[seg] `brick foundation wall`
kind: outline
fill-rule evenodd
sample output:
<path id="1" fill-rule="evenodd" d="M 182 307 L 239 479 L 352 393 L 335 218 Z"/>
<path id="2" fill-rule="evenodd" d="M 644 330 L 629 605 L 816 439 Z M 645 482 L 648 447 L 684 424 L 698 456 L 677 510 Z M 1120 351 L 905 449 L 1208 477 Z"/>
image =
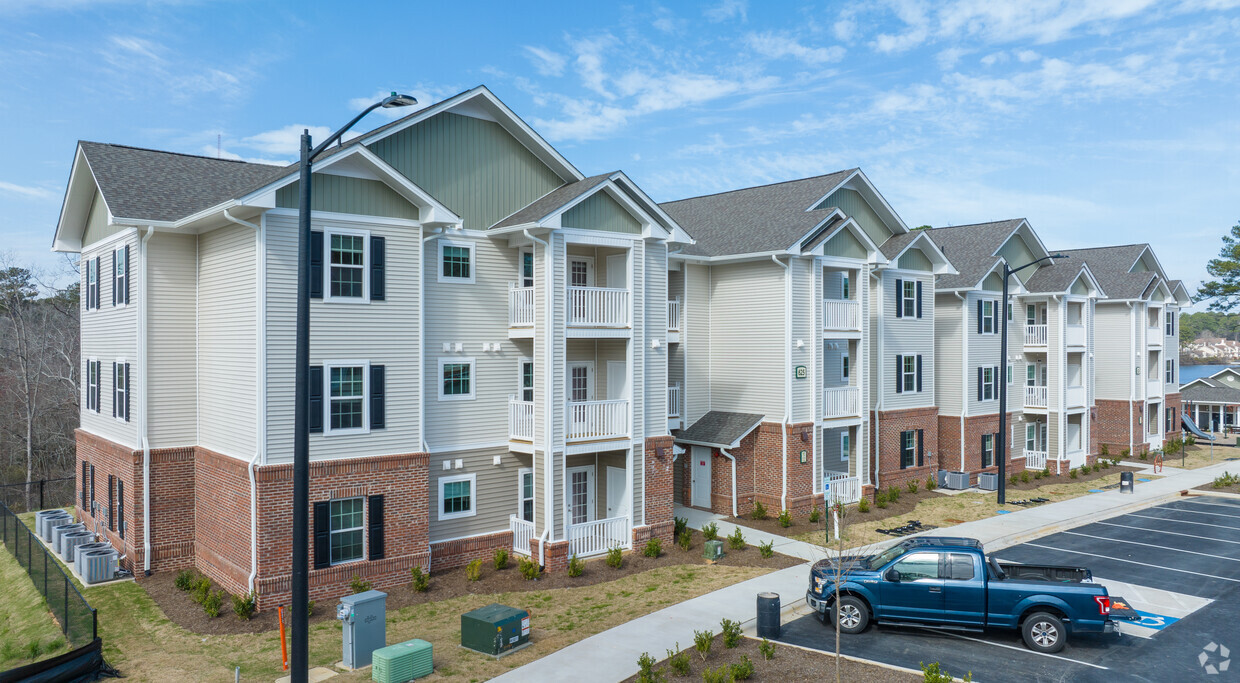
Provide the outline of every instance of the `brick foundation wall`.
<path id="1" fill-rule="evenodd" d="M 647 438 L 644 445 L 644 524 L 662 539 L 665 547 L 671 544 L 674 513 L 673 494 L 674 473 L 673 452 L 674 438 L 669 436 Z M 633 529 L 635 545 L 638 531 Z M 662 455 L 657 454 L 659 449 L 664 450 Z M 665 536 L 663 530 L 666 526 L 667 530 Z M 689 459 L 682 456 L 681 460 Z"/>
<path id="2" fill-rule="evenodd" d="M 248 463 L 201 448 L 195 448 L 194 472 L 191 484 L 194 503 L 194 566 L 231 594 L 240 594 L 248 591 L 248 580 L 251 567 L 251 507 Z"/>
<path id="3" fill-rule="evenodd" d="M 885 411 L 871 414 L 871 432 L 878 430 L 872 443 L 876 453 L 877 465 L 875 471 L 882 488 L 903 487 L 907 482 L 915 479 L 923 482 L 928 477 L 936 473 L 939 459 L 938 436 L 938 407 Z M 904 430 L 923 430 L 923 465 L 906 468 L 900 468 L 900 435 Z"/>
<path id="4" fill-rule="evenodd" d="M 1181 417 L 1183 413 L 1183 405 L 1181 393 L 1165 394 L 1164 401 L 1165 405 L 1164 410 L 1175 409 L 1174 430 L 1168 430 L 1164 436 L 1166 440 L 1171 440 L 1183 437 L 1183 427 Z M 1164 420 L 1166 413 L 1164 412 Z"/>
<path id="5" fill-rule="evenodd" d="M 130 571 L 142 567 L 141 453 L 79 429 L 75 431 L 77 459 L 75 466 L 75 517 L 90 529 L 98 532 L 122 554 L 121 566 Z M 123 483 L 124 497 L 123 503 L 125 528 L 123 540 L 119 526 L 115 531 L 107 529 L 108 475 L 116 476 Z M 83 477 L 82 466 L 84 462 L 95 466 L 95 501 L 99 507 L 97 512 L 90 511 L 89 492 L 84 506 L 82 498 Z"/>
<path id="6" fill-rule="evenodd" d="M 964 419 L 964 442 L 965 450 L 964 459 L 965 471 L 970 473 L 970 483 L 976 485 L 978 481 L 978 474 L 983 472 L 998 473 L 997 449 L 999 445 L 995 444 L 995 459 L 990 467 L 982 468 L 981 437 L 988 433 L 994 434 L 999 433 L 999 414 L 991 415 L 971 416 Z M 1016 459 L 1012 458 L 1010 427 L 1013 423 L 1013 414 L 1007 413 L 1007 439 L 1004 444 L 1005 454 L 1008 459 L 1006 470 L 1009 475 L 1026 469 L 1023 455 Z M 955 470 L 959 465 L 959 460 L 945 461 L 940 458 L 940 464 L 944 465 L 943 469 Z M 998 438 L 1005 438 L 1001 433 Z"/>
<path id="7" fill-rule="evenodd" d="M 1130 428 L 1134 451 L 1129 457 L 1135 457 L 1146 448 L 1141 444 L 1145 439 L 1143 425 L 1139 424 L 1139 420 L 1146 406 L 1143 401 L 1135 401 L 1098 399 L 1096 402 L 1098 418 L 1094 424 L 1098 437 L 1099 448 L 1105 444 L 1108 448 L 1112 457 L 1122 458 L 1122 451 L 1129 448 Z"/>
<path id="8" fill-rule="evenodd" d="M 430 569 L 431 573 L 465 565 L 480 558 L 486 564 L 491 564 L 496 549 L 503 548 L 511 553 L 513 545 L 513 536 L 511 530 L 447 541 L 435 542 L 430 543 Z"/>
<path id="9" fill-rule="evenodd" d="M 814 444 L 814 434 L 815 424 L 811 422 L 789 424 L 787 428 L 787 508 L 794 513 L 806 513 L 814 506 L 816 501 L 821 501 L 821 495 L 815 497 L 814 490 L 815 479 L 814 466 L 815 459 Z M 806 453 L 805 463 L 801 462 L 800 454 L 803 449 Z M 774 514 L 778 514 L 777 507 Z"/>
<path id="10" fill-rule="evenodd" d="M 569 558 L 569 541 L 547 541 L 545 554 L 541 555 L 545 572 L 558 572 L 567 570 Z M 531 541 L 531 558 L 535 561 L 540 560 L 540 550 L 543 540 L 534 537 Z"/>

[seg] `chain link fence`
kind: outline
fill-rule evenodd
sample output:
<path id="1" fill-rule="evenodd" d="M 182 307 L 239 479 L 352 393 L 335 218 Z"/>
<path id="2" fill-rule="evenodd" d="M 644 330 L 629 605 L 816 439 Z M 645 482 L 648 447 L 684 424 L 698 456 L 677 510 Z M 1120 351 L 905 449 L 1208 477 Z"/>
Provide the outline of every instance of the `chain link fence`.
<path id="1" fill-rule="evenodd" d="M 66 638 L 71 644 L 79 646 L 93 642 L 97 636 L 97 611 L 88 604 L 59 563 L 47 550 L 37 537 L 6 503 L 0 503 L 0 535 L 7 550 L 28 574 L 36 588 L 46 599 L 47 606 L 59 624 Z M 70 486 L 69 502 L 73 501 L 72 486 Z"/>

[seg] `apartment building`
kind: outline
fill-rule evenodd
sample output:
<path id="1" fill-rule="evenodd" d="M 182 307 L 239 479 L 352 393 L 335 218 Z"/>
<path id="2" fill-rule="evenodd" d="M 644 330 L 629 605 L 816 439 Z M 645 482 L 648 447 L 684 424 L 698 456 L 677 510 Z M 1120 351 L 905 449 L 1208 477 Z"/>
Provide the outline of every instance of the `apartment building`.
<path id="1" fill-rule="evenodd" d="M 311 249 L 310 457 L 313 534 L 311 598 L 337 595 L 355 574 L 381 587 L 406 581 L 411 566 L 442 570 L 507 547 L 559 569 L 571 555 L 586 556 L 657 537 L 671 543 L 672 441 L 668 431 L 668 253 L 693 244 L 687 234 L 620 171 L 587 178 L 482 86 L 391 123 L 329 151 L 316 162 Z M 78 439 L 80 514 L 121 550 L 135 574 L 194 566 L 235 594 L 255 589 L 263 607 L 285 600 L 289 591 L 298 169 L 85 142 L 79 143 L 53 248 L 82 256 L 84 400 Z"/>

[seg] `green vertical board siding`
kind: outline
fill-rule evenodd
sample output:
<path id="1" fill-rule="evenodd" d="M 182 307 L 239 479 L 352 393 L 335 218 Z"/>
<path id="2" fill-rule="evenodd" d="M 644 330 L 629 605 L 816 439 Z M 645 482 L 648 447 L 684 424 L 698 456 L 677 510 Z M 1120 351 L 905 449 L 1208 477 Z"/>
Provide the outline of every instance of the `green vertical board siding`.
<path id="1" fill-rule="evenodd" d="M 854 219 L 872 241 L 876 244 L 883 244 L 893 233 L 882 220 L 877 213 L 857 191 L 849 189 L 841 189 L 834 192 L 815 208 L 820 209 L 832 207 L 838 208 Z"/>
<path id="2" fill-rule="evenodd" d="M 641 232 L 641 223 L 614 199 L 604 191 L 599 191 L 565 212 L 560 219 L 562 227 L 637 234 Z"/>
<path id="3" fill-rule="evenodd" d="M 1146 272 L 1150 270 L 1146 265 L 1143 259 L 1138 259 L 1129 272 L 1135 273 L 1138 272 Z"/>
<path id="4" fill-rule="evenodd" d="M 864 246 L 848 229 L 842 229 L 824 244 L 824 255 L 863 259 L 868 255 Z"/>
<path id="5" fill-rule="evenodd" d="M 316 173 L 313 178 L 312 210 L 364 215 L 411 219 L 418 220 L 418 208 L 381 181 Z M 277 206 L 283 208 L 299 208 L 299 182 L 294 182 L 277 190 Z"/>
<path id="6" fill-rule="evenodd" d="M 982 281 L 982 289 L 990 291 L 1001 291 L 1003 282 L 1000 275 L 992 272 Z"/>
<path id="7" fill-rule="evenodd" d="M 563 184 L 563 180 L 497 123 L 445 112 L 375 142 L 370 149 L 461 217 L 465 229 L 485 229 Z"/>
<path id="8" fill-rule="evenodd" d="M 899 257 L 898 263 L 898 267 L 902 269 L 928 271 L 932 270 L 932 266 L 931 262 L 920 249 L 915 248 L 911 248 Z"/>
<path id="9" fill-rule="evenodd" d="M 1011 266 L 1017 268 L 1035 260 L 1034 254 L 1020 235 L 1013 235 L 999 250 L 998 255 L 1006 259 Z M 1027 281 L 1042 266 L 1030 268 L 1016 274 L 1022 283 Z"/>
<path id="10" fill-rule="evenodd" d="M 108 225 L 108 210 L 100 192 L 96 191 L 88 216 L 82 240 L 82 246 L 85 247 L 124 230 L 124 226 Z"/>
<path id="11" fill-rule="evenodd" d="M 1089 291 L 1087 286 L 1082 275 L 1075 280 L 1070 290 L 1073 295 L 1087 295 Z"/>

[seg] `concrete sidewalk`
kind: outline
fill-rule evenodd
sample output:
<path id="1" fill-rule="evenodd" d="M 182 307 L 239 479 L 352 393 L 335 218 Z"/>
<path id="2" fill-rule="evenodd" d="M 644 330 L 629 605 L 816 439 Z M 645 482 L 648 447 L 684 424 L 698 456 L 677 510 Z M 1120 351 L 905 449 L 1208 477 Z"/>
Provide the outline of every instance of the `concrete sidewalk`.
<path id="1" fill-rule="evenodd" d="M 690 528 L 699 530 L 704 526 L 712 522 L 717 525 L 720 540 L 733 533 L 739 526 L 747 543 L 753 546 L 768 542 L 772 543 L 775 552 L 812 562 L 828 557 L 828 552 L 820 546 L 725 521 L 724 516 L 697 509 L 675 505 L 674 515 L 686 519 Z"/>

